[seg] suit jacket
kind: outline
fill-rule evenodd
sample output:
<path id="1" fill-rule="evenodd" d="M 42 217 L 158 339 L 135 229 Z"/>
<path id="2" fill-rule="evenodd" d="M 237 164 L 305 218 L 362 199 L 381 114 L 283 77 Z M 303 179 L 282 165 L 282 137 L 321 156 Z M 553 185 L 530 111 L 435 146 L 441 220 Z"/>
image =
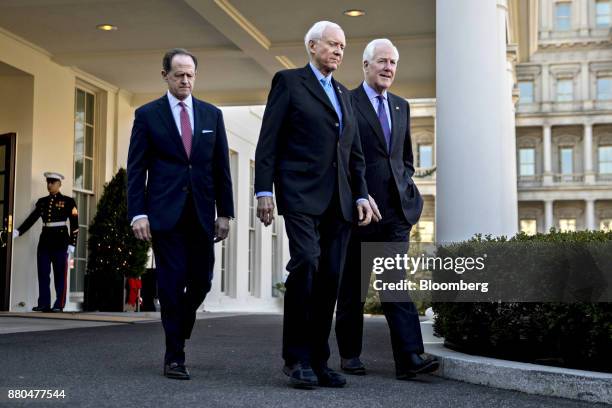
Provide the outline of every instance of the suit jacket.
<path id="1" fill-rule="evenodd" d="M 343 116 L 343 127 L 341 135 L 338 117 L 327 95 L 308 64 L 302 68 L 278 72 L 273 78 L 256 151 L 255 168 L 255 192 L 271 191 L 274 184 L 279 213 L 296 212 L 320 216 L 328 207 L 337 188 L 343 218 L 348 221 L 352 221 L 356 198 L 367 198 L 364 161 L 358 132 L 348 90 L 332 78 L 332 84 L 341 107 Z"/>
<path id="2" fill-rule="evenodd" d="M 128 216 L 130 220 L 137 215 L 144 214 L 148 216 L 152 231 L 166 231 L 172 229 L 177 223 L 188 196 L 191 192 L 199 221 L 207 234 L 214 235 L 215 205 L 218 216 L 234 217 L 231 177 L 230 173 L 228 147 L 222 112 L 213 105 L 193 98 L 194 129 L 191 155 L 188 157 L 184 149 L 182 140 L 173 117 L 168 99 L 166 95 L 137 109 L 130 141 L 127 172 L 128 178 Z"/>
<path id="3" fill-rule="evenodd" d="M 406 221 L 412 225 L 417 223 L 423 209 L 423 200 L 412 178 L 414 172 L 412 143 L 410 133 L 410 111 L 408 102 L 393 94 L 387 92 L 388 103 L 392 122 L 391 149 L 389 153 L 378 117 L 362 85 L 351 91 L 351 95 L 360 133 L 362 148 L 365 157 L 366 167 L 366 177 L 369 193 L 379 205 L 384 222 L 385 210 L 393 206 L 401 209 Z"/>

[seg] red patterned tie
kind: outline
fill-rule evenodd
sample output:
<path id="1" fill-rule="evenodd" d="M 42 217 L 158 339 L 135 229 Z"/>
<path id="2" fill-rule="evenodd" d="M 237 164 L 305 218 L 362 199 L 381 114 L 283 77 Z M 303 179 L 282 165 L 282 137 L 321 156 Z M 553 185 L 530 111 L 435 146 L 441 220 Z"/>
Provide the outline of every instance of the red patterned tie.
<path id="1" fill-rule="evenodd" d="M 183 143 L 187 156 L 190 157 L 192 146 L 192 142 L 193 136 L 190 121 L 189 115 L 186 109 L 186 105 L 182 102 L 179 102 L 179 104 L 182 108 L 180 114 L 181 134 Z"/>

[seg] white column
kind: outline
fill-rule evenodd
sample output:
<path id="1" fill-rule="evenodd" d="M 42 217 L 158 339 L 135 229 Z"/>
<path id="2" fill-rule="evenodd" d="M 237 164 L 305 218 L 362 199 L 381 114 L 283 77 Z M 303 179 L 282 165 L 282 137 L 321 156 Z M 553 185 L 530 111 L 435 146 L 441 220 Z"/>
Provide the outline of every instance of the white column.
<path id="1" fill-rule="evenodd" d="M 579 36 L 589 36 L 589 6 L 590 0 L 581 0 L 577 5 L 574 1 L 574 7 L 580 10 L 576 10 L 579 14 Z"/>
<path id="2" fill-rule="evenodd" d="M 266 228 L 257 220 L 258 226 L 256 229 L 256 234 L 258 243 L 257 248 L 258 254 L 257 258 L 258 262 L 258 267 L 257 267 L 259 274 L 256 287 L 256 296 L 263 299 L 269 299 L 272 295 L 272 263 L 273 261 L 271 257 L 272 249 L 272 227 L 270 226 Z M 274 222 L 277 222 L 276 218 Z"/>
<path id="3" fill-rule="evenodd" d="M 589 199 L 585 200 L 586 205 L 585 208 L 585 221 L 586 221 L 585 225 L 586 229 L 590 230 L 594 230 L 596 229 L 595 222 L 595 203 L 593 199 Z"/>
<path id="4" fill-rule="evenodd" d="M 593 109 L 593 98 L 591 95 L 590 77 L 589 62 L 581 62 L 580 82 L 582 90 L 581 92 L 583 105 L 583 109 Z"/>
<path id="5" fill-rule="evenodd" d="M 583 139 L 584 167 L 585 183 L 590 184 L 595 184 L 595 175 L 593 170 L 592 155 L 593 157 L 592 146 L 592 123 L 588 123 L 584 125 L 584 130 Z"/>
<path id="6" fill-rule="evenodd" d="M 543 130 L 543 158 L 544 164 L 543 185 L 551 185 L 553 180 L 552 177 L 552 151 L 551 144 L 552 146 L 551 137 L 551 125 L 544 125 Z"/>
<path id="7" fill-rule="evenodd" d="M 237 179 L 232 182 L 237 184 L 237 196 L 234 197 L 235 207 L 235 231 L 235 252 L 231 252 L 232 262 L 235 268 L 230 272 L 236 274 L 230 277 L 230 286 L 236 299 L 243 301 L 249 296 L 248 270 L 249 266 L 249 260 L 247 255 L 249 252 L 249 215 L 250 210 L 249 205 L 250 179 L 250 156 L 248 150 L 244 149 L 238 153 L 238 162 Z"/>
<path id="8" fill-rule="evenodd" d="M 551 100 L 550 79 L 549 66 L 543 63 L 541 71 L 541 85 L 542 83 L 541 90 L 541 109 L 545 112 L 550 111 L 551 107 Z"/>
<path id="9" fill-rule="evenodd" d="M 544 200 L 545 212 L 545 231 L 543 232 L 547 233 L 554 225 L 553 205 L 553 201 L 551 200 L 546 200 L 545 202 Z"/>
<path id="10" fill-rule="evenodd" d="M 547 39 L 550 37 L 551 25 L 552 21 L 551 10 L 551 6 L 550 1 L 540 1 L 540 10 L 541 14 L 540 18 L 541 24 L 541 39 Z"/>
<path id="11" fill-rule="evenodd" d="M 507 138 L 514 137 L 514 128 L 510 129 L 512 110 L 511 92 L 507 89 L 506 56 L 506 13 L 505 2 L 498 3 L 488 0 L 438 0 L 436 8 L 436 31 L 437 149 L 436 237 L 438 242 L 458 241 L 468 239 L 476 233 L 499 235 L 513 235 L 518 231 L 517 200 L 507 200 L 506 192 L 516 189 L 516 173 L 507 170 L 507 163 L 515 162 L 515 150 L 507 149 Z M 466 47 L 465 44 L 478 44 L 478 47 Z"/>

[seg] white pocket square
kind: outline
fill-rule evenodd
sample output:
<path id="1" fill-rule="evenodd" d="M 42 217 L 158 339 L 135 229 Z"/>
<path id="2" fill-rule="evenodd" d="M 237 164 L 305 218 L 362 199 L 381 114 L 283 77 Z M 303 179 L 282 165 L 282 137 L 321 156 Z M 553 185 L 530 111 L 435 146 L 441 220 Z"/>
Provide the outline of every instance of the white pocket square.
<path id="1" fill-rule="evenodd" d="M 213 130 L 205 130 L 207 129 L 201 131 L 203 132 L 200 133 L 213 133 Z"/>

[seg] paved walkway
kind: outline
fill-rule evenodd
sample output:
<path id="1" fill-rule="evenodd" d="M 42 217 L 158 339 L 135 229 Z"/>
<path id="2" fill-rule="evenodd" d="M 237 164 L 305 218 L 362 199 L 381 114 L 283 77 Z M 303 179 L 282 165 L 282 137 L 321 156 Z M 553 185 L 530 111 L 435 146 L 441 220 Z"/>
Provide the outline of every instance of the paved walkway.
<path id="1" fill-rule="evenodd" d="M 192 376 L 192 381 L 171 381 L 162 376 L 162 345 L 163 331 L 160 322 L 129 324 L 107 324 L 58 330 L 21 332 L 0 335 L 0 406 L 15 407 L 23 406 L 118 407 L 366 407 L 454 407 L 556 407 L 593 407 L 597 405 L 561 399 L 536 396 L 447 380 L 433 376 L 424 376 L 417 381 L 403 382 L 395 380 L 387 328 L 383 318 L 370 318 L 366 320 L 365 352 L 362 358 L 369 368 L 369 375 L 362 377 L 348 377 L 348 386 L 342 389 L 295 390 L 286 386 L 286 378 L 281 372 L 280 347 L 282 328 L 282 317 L 278 315 L 248 315 L 215 317 L 209 314 L 206 319 L 197 320 L 193 336 L 187 347 L 187 357 Z M 66 398 L 60 401 L 7 400 L 8 389 L 65 389 Z M 427 339 L 431 340 L 431 325 L 424 324 Z M 9 320 L 25 318 L 0 317 L 0 327 Z M 335 353 L 329 363 L 333 367 L 339 364 Z M 76 322 L 85 326 L 92 322 Z"/>

